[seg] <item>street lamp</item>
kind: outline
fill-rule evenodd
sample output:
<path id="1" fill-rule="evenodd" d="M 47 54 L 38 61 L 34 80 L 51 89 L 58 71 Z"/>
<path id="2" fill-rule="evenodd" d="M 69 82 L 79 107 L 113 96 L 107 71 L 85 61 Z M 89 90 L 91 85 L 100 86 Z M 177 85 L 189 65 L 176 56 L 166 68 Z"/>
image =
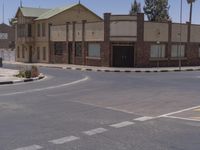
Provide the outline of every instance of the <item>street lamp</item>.
<path id="1" fill-rule="evenodd" d="M 182 66 L 181 61 L 181 52 L 182 38 L 182 16 L 183 4 L 183 0 L 181 0 L 180 7 L 180 45 L 178 50 L 179 60 L 179 69 L 180 71 Z"/>

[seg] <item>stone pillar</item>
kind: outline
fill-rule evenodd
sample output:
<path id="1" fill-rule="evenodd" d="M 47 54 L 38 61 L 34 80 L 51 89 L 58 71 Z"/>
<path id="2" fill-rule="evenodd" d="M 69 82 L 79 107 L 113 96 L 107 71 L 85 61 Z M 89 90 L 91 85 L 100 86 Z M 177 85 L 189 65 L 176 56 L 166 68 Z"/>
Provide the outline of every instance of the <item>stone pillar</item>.
<path id="1" fill-rule="evenodd" d="M 71 38 L 73 38 L 72 41 L 72 61 L 74 65 L 75 63 L 75 29 L 76 31 L 75 26 L 76 22 L 74 21 L 72 24 L 72 30 L 73 34 L 72 32 L 73 37 Z"/>
<path id="2" fill-rule="evenodd" d="M 136 46 L 135 53 L 135 67 L 140 67 L 144 65 L 143 63 L 143 59 L 145 60 L 146 58 L 144 54 L 143 55 L 144 51 L 144 47 L 145 49 L 144 42 L 144 14 L 142 13 L 138 13 L 137 16 L 137 42 L 135 48 Z"/>
<path id="3" fill-rule="evenodd" d="M 82 64 L 85 65 L 86 63 L 86 58 L 87 54 L 86 56 L 86 50 L 85 37 L 85 26 L 86 20 L 82 20 Z"/>
<path id="4" fill-rule="evenodd" d="M 168 40 L 167 51 L 166 55 L 167 53 L 168 62 L 168 66 L 170 66 L 171 53 L 172 43 L 172 21 L 169 21 L 168 24 Z"/>
<path id="5" fill-rule="evenodd" d="M 102 50 L 101 54 L 102 62 L 102 66 L 108 67 L 111 66 L 111 54 L 110 39 L 110 19 L 111 13 L 105 13 L 104 16 L 104 41 L 102 45 Z"/>
<path id="6" fill-rule="evenodd" d="M 53 57 L 54 53 L 54 50 L 52 50 L 51 41 L 51 28 L 52 24 L 50 22 L 48 25 L 48 44 L 49 48 L 48 46 L 49 56 L 49 63 L 53 63 L 53 61 L 54 55 Z"/>
<path id="7" fill-rule="evenodd" d="M 66 22 L 66 49 L 65 60 L 68 65 L 69 62 L 69 49 L 68 51 L 69 45 L 69 22 Z"/>
<path id="8" fill-rule="evenodd" d="M 187 40 L 186 49 L 185 53 L 187 58 L 188 58 L 188 54 L 190 54 L 190 50 L 191 38 L 191 22 L 187 22 L 188 29 Z"/>

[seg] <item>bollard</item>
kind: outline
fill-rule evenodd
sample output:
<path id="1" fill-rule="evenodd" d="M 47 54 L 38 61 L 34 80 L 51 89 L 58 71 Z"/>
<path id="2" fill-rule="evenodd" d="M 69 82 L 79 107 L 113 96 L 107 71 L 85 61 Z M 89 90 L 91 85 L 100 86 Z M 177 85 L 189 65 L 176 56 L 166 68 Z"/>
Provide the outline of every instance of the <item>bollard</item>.
<path id="1" fill-rule="evenodd" d="M 3 67 L 2 58 L 0 56 L 0 67 Z"/>

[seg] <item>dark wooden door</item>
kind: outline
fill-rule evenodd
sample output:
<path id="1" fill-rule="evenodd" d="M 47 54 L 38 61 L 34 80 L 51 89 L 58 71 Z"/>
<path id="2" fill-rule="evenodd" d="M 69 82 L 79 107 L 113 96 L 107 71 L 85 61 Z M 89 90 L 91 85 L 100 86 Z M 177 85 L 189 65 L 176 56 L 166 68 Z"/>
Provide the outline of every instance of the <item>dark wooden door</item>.
<path id="1" fill-rule="evenodd" d="M 134 67 L 134 47 L 132 46 L 113 46 L 113 67 Z"/>

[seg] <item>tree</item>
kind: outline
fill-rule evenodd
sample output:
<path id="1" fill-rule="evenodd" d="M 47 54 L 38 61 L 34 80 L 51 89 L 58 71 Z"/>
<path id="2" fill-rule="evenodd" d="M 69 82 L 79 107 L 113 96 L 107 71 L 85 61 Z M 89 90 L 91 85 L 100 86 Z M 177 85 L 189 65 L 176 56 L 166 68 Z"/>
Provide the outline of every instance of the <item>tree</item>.
<path id="1" fill-rule="evenodd" d="M 162 22 L 170 20 L 169 13 L 169 9 L 170 7 L 168 3 L 168 0 L 145 0 L 144 12 L 147 16 L 148 20 L 151 21 Z"/>
<path id="2" fill-rule="evenodd" d="M 134 0 L 134 1 L 131 5 L 131 9 L 129 14 L 132 15 L 134 15 L 138 13 L 141 13 L 141 4 L 136 1 L 138 0 Z"/>
<path id="3" fill-rule="evenodd" d="M 192 20 L 192 15 L 193 3 L 197 0 L 187 0 L 188 4 L 190 4 L 190 16 L 189 21 L 191 24 Z"/>

